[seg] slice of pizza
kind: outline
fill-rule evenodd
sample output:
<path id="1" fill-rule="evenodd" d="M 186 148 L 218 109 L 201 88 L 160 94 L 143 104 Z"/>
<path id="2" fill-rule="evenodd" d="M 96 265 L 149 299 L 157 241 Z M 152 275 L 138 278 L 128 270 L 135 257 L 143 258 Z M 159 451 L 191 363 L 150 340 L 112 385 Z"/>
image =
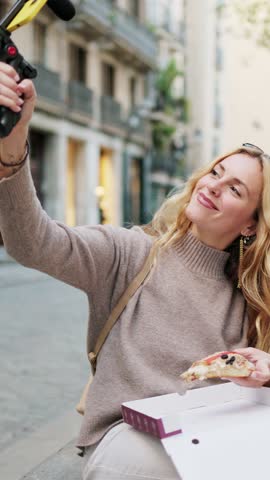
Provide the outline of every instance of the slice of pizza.
<path id="1" fill-rule="evenodd" d="M 187 381 L 202 380 L 209 378 L 244 377 L 248 377 L 255 368 L 254 364 L 248 361 L 244 356 L 232 351 L 221 351 L 193 363 L 189 369 L 180 375 L 181 378 Z"/>

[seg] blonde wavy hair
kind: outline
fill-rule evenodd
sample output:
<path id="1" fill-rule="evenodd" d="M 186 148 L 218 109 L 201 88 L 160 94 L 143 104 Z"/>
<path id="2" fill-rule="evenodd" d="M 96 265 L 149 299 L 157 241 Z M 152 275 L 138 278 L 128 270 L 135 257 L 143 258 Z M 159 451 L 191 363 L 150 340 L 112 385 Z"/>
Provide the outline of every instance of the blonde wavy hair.
<path id="1" fill-rule="evenodd" d="M 231 253 L 225 269 L 226 273 L 235 285 L 240 281 L 242 292 L 247 302 L 249 315 L 249 345 L 270 353 L 270 157 L 250 147 L 241 147 L 219 157 L 209 164 L 195 171 L 186 183 L 184 189 L 181 193 L 177 193 L 166 199 L 154 216 L 150 223 L 142 226 L 143 230 L 151 236 L 157 237 L 156 241 L 157 251 L 156 256 L 164 249 L 179 241 L 191 227 L 191 222 L 187 217 L 185 212 L 197 183 L 201 178 L 212 170 L 217 163 L 234 154 L 245 153 L 258 159 L 261 165 L 263 176 L 263 189 L 260 201 L 254 216 L 257 221 L 256 238 L 249 246 L 245 247 L 241 265 L 239 261 L 239 236 L 226 250 Z"/>

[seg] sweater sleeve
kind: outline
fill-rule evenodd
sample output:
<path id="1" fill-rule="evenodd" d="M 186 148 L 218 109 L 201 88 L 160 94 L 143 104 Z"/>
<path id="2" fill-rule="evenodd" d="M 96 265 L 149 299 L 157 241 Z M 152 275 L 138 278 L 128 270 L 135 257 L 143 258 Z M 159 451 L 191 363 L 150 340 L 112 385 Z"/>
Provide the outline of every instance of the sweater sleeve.
<path id="1" fill-rule="evenodd" d="M 12 176 L 0 181 L 0 229 L 4 242 L 5 247 L 9 255 L 24 266 L 39 270 L 86 292 L 90 294 L 94 292 L 97 285 L 97 279 L 99 285 L 108 282 L 108 276 L 112 279 L 115 275 L 120 261 L 120 249 L 118 238 L 123 228 L 104 225 L 90 226 L 83 226 L 71 228 L 60 222 L 52 220 L 42 208 L 36 194 L 28 163 Z"/>

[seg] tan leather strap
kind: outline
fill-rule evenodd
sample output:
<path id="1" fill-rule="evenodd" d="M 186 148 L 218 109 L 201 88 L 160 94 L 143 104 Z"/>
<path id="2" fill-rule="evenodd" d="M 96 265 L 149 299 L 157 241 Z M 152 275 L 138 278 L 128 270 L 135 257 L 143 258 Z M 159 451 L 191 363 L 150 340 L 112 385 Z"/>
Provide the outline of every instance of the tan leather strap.
<path id="1" fill-rule="evenodd" d="M 97 340 L 94 350 L 88 354 L 89 359 L 93 369 L 95 372 L 97 357 L 105 341 L 111 330 L 126 306 L 131 297 L 133 296 L 139 287 L 143 282 L 149 273 L 152 267 L 157 247 L 155 242 L 152 247 L 144 265 L 142 269 L 133 280 L 120 298 L 118 302 L 112 311 Z"/>

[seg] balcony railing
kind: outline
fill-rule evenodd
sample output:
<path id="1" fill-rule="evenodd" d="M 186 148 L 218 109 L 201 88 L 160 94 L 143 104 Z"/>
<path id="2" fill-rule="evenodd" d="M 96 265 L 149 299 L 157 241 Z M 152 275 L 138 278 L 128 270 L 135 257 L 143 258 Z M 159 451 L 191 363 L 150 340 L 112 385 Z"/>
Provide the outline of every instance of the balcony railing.
<path id="1" fill-rule="evenodd" d="M 152 62 L 156 60 L 157 56 L 157 41 L 153 33 L 151 32 L 134 17 L 133 17 L 123 10 L 117 9 L 113 23 L 113 29 L 116 35 L 120 36 L 135 49 L 139 51 L 143 56 L 147 56 Z"/>
<path id="2" fill-rule="evenodd" d="M 101 96 L 100 100 L 101 116 L 101 120 L 103 124 L 110 126 L 119 128 L 123 128 L 124 124 L 122 120 L 122 118 L 121 105 L 115 100 L 112 97 L 108 96 Z"/>
<path id="3" fill-rule="evenodd" d="M 154 151 L 152 153 L 152 169 L 151 167 L 152 172 L 162 172 L 166 174 L 171 177 L 176 177 L 186 179 L 188 174 L 187 170 L 186 157 L 185 153 L 180 151 L 173 151 L 166 153 Z"/>
<path id="4" fill-rule="evenodd" d="M 112 97 L 104 95 L 99 98 L 94 92 L 85 85 L 80 82 L 73 80 L 66 83 L 62 80 L 59 74 L 50 70 L 42 64 L 34 64 L 38 71 L 38 77 L 34 80 L 36 86 L 38 98 L 41 102 L 37 105 L 41 108 L 54 113 L 63 117 L 73 115 L 73 120 L 75 115 L 81 115 L 88 124 L 88 116 L 104 127 L 115 128 L 121 130 L 120 135 L 126 135 L 129 137 L 136 136 L 135 141 L 144 141 L 148 139 L 150 134 L 148 121 L 141 117 L 138 118 L 138 123 L 134 125 L 129 125 L 130 116 L 133 115 L 131 111 L 125 113 L 121 104 Z"/>
<path id="5" fill-rule="evenodd" d="M 139 120 L 138 127 L 137 125 L 134 129 L 134 133 L 138 135 L 143 135 L 143 136 L 147 135 L 148 129 L 148 125 L 146 120 L 142 118 L 140 118 Z"/>
<path id="6" fill-rule="evenodd" d="M 127 128 L 129 129 L 128 136 L 132 137 L 133 136 L 140 137 L 144 139 L 145 140 L 150 138 L 149 122 L 146 119 L 131 111 L 128 116 L 127 114 L 126 116 L 126 120 L 125 124 L 130 126 Z M 132 123 L 132 119 L 133 115 L 135 119 L 135 123 L 134 120 Z"/>
<path id="7" fill-rule="evenodd" d="M 93 91 L 85 86 L 85 85 L 77 81 L 70 81 L 68 85 L 68 104 L 70 109 L 77 112 L 86 114 L 92 117 L 93 113 Z"/>
<path id="8" fill-rule="evenodd" d="M 108 27 L 110 27 L 112 19 L 112 15 L 114 10 L 114 6 L 112 4 L 110 0 L 81 0 L 77 8 L 77 14 L 84 13 L 91 17 L 101 25 L 105 25 Z"/>
<path id="9" fill-rule="evenodd" d="M 63 101 L 64 94 L 59 74 L 50 70 L 41 64 L 34 64 L 38 71 L 38 75 L 36 79 L 34 79 L 34 83 L 36 88 L 38 97 L 42 97 L 47 101 L 55 103 L 62 103 Z"/>
<path id="10" fill-rule="evenodd" d="M 177 162 L 172 154 L 168 153 L 153 151 L 152 156 L 152 172 L 154 172 L 159 171 L 167 173 L 169 176 L 173 176 L 175 174 L 177 167 Z"/>
<path id="11" fill-rule="evenodd" d="M 133 51 L 136 56 L 151 67 L 156 65 L 157 53 L 157 41 L 155 35 L 136 19 L 127 12 L 117 7 L 109 0 L 82 0 L 77 8 L 77 15 L 74 21 L 74 28 L 78 21 L 88 22 L 100 35 L 109 36 L 114 41 L 123 49 L 127 47 Z M 72 29 L 72 21 L 70 26 Z"/>

